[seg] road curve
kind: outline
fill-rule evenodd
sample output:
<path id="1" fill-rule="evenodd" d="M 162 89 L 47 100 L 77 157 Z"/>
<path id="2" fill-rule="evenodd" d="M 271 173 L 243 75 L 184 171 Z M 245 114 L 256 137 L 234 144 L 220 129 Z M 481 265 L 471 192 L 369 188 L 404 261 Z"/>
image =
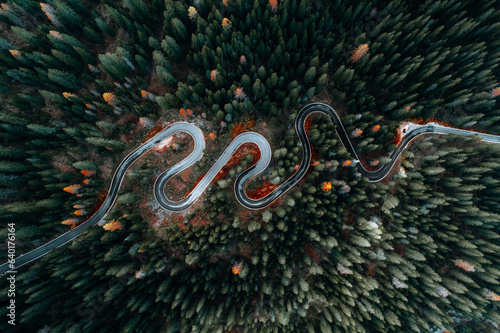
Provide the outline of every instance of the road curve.
<path id="1" fill-rule="evenodd" d="M 172 167 L 161 174 L 157 179 L 154 186 L 154 194 L 157 201 L 166 210 L 178 212 L 187 209 L 206 189 L 231 157 L 238 149 L 242 144 L 250 142 L 256 144 L 259 148 L 261 152 L 261 156 L 257 163 L 240 175 L 248 174 L 255 175 L 260 173 L 266 169 L 271 160 L 271 149 L 267 140 L 261 135 L 255 132 L 247 132 L 239 135 L 230 143 L 216 162 L 187 196 L 181 200 L 177 201 L 172 201 L 167 198 L 164 191 L 167 182 L 178 173 L 184 170 L 203 157 L 203 151 L 194 152 L 187 158 Z M 235 189 L 240 183 L 235 182 Z M 245 178 L 244 184 L 250 178 Z M 245 207 L 252 209 L 244 204 Z M 191 159 L 191 155 L 195 155 Z"/>
<path id="2" fill-rule="evenodd" d="M 87 220 L 72 230 L 37 248 L 21 256 L 16 258 L 15 267 L 10 269 L 8 262 L 0 265 L 0 274 L 7 273 L 35 260 L 55 249 L 73 240 L 89 227 L 96 224 L 103 219 L 112 207 L 116 199 L 118 191 L 128 168 L 139 158 L 167 138 L 178 132 L 185 132 L 194 138 L 194 149 L 190 155 L 160 175 L 154 185 L 154 195 L 159 204 L 164 208 L 171 211 L 181 211 L 189 207 L 206 189 L 219 171 L 242 144 L 249 142 L 257 144 L 261 152 L 261 156 L 258 162 L 240 174 L 236 179 L 234 187 L 235 195 L 240 204 L 249 209 L 256 210 L 267 207 L 293 187 L 303 178 L 309 167 L 311 158 L 311 150 L 305 127 L 305 122 L 308 116 L 314 113 L 321 113 L 327 115 L 336 124 L 336 131 L 342 143 L 355 160 L 359 160 L 358 156 L 338 115 L 330 106 L 322 103 L 312 103 L 301 109 L 296 118 L 295 128 L 303 149 L 303 158 L 297 171 L 288 179 L 272 192 L 264 197 L 257 200 L 249 198 L 245 192 L 245 184 L 267 168 L 271 159 L 271 149 L 267 140 L 259 134 L 254 132 L 246 132 L 236 137 L 225 150 L 221 156 L 194 189 L 184 199 L 177 201 L 172 201 L 167 198 L 164 192 L 166 183 L 178 173 L 192 165 L 202 158 L 205 147 L 205 139 L 202 131 L 195 125 L 185 122 L 177 122 L 166 128 L 127 155 L 119 165 L 113 176 L 107 197 L 98 211 Z M 431 133 L 442 134 L 455 134 L 479 137 L 485 142 L 500 143 L 500 136 L 493 135 L 446 127 L 435 123 L 431 123 L 424 125 L 410 124 L 408 130 L 397 147 L 390 155 L 391 162 L 374 171 L 367 171 L 361 163 L 356 164 L 359 172 L 371 182 L 379 182 L 390 172 L 399 156 L 411 140 L 420 135 Z"/>

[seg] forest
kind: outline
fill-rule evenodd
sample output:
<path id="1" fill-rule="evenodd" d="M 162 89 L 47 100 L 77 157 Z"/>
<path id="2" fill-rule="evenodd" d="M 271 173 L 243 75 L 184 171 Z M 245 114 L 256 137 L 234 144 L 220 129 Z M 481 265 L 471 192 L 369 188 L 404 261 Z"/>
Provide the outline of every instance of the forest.
<path id="1" fill-rule="evenodd" d="M 238 205 L 232 187 L 237 176 L 261 156 L 254 146 L 246 145 L 225 167 L 196 204 L 183 214 L 161 211 L 153 196 L 153 185 L 159 174 L 189 154 L 193 141 L 185 135 L 176 135 L 168 144 L 145 155 L 129 169 L 115 204 L 104 220 L 69 243 L 16 271 L 16 326 L 8 324 L 9 280 L 0 276 L 0 330 L 4 332 L 232 332 L 348 332 L 500 332 L 500 146 L 457 135 L 425 135 L 414 140 L 403 153 L 393 172 L 381 182 L 371 183 L 355 169 L 358 162 L 373 171 L 387 163 L 400 138 L 397 130 L 404 122 L 437 122 L 448 126 L 500 135 L 500 4 L 498 0 L 357 1 L 351 0 L 45 0 L 2 0 L 0 13 L 0 257 L 6 263 L 9 223 L 16 223 L 16 253 L 23 254 L 78 226 L 98 210 L 106 196 L 113 173 L 125 156 L 167 125 L 180 120 L 194 123 L 204 131 L 207 147 L 203 159 L 168 183 L 165 192 L 177 201 L 199 181 L 237 134 L 253 130 L 265 136 L 274 151 L 270 167 L 247 186 L 250 197 L 264 196 L 293 174 L 302 158 L 302 147 L 293 127 L 298 111 L 310 102 L 323 102 L 335 108 L 361 159 L 355 161 L 337 138 L 334 125 L 322 114 L 310 117 L 307 129 L 314 156 L 305 179 L 268 208 L 255 212 Z"/>

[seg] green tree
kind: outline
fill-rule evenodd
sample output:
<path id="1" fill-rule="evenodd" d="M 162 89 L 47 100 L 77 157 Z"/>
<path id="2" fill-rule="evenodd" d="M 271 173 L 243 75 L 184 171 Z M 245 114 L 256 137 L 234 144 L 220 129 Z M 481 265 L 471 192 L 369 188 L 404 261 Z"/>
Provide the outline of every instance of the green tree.
<path id="1" fill-rule="evenodd" d="M 107 52 L 106 54 L 99 54 L 98 56 L 100 63 L 99 68 L 105 72 L 114 79 L 122 80 L 122 82 L 129 73 L 131 69 L 127 64 L 123 57 L 117 54 Z"/>
<path id="2" fill-rule="evenodd" d="M 98 137 L 88 137 L 84 139 L 90 143 L 94 145 L 103 147 L 108 148 L 112 150 L 122 150 L 126 147 L 125 143 L 120 141 L 109 139 L 102 138 Z"/>
<path id="3" fill-rule="evenodd" d="M 184 42 L 189 40 L 189 37 L 188 32 L 186 27 L 182 22 L 182 21 L 177 18 L 172 18 L 171 21 L 172 28 L 174 32 L 176 39 L 180 41 L 184 41 Z"/>
<path id="4" fill-rule="evenodd" d="M 312 85 L 314 82 L 316 75 L 316 71 L 317 73 L 316 67 L 310 67 L 306 72 L 304 75 L 304 83 L 306 83 L 308 85 Z"/>
<path id="5" fill-rule="evenodd" d="M 72 89 L 79 89 L 81 86 L 81 81 L 73 74 L 65 71 L 54 69 L 48 69 L 48 78 L 52 81 L 64 87 Z"/>
<path id="6" fill-rule="evenodd" d="M 173 38 L 169 36 L 165 36 L 165 37 L 161 43 L 162 48 L 167 55 L 172 61 L 176 62 L 180 62 L 184 57 L 183 53 L 180 47 L 177 43 Z"/>

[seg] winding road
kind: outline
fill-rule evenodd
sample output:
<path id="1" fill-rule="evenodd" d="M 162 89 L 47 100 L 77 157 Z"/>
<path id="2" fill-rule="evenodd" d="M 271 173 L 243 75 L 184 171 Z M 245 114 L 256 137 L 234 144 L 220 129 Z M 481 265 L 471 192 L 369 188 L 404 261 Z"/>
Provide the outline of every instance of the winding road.
<path id="1" fill-rule="evenodd" d="M 205 138 L 203 132 L 195 125 L 185 122 L 177 122 L 166 128 L 127 155 L 119 165 L 113 176 L 107 197 L 98 211 L 87 220 L 72 230 L 33 250 L 16 258 L 15 267 L 10 269 L 8 262 L 0 265 L 0 275 L 16 269 L 41 257 L 53 250 L 71 241 L 77 237 L 85 230 L 101 221 L 113 206 L 122 182 L 128 169 L 135 161 L 155 147 L 167 138 L 178 132 L 188 133 L 194 139 L 194 149 L 190 155 L 160 175 L 154 185 L 154 195 L 159 204 L 166 210 L 178 212 L 186 209 L 193 204 L 200 195 L 206 190 L 219 171 L 242 144 L 249 142 L 256 144 L 261 152 L 261 156 L 256 164 L 239 174 L 235 181 L 234 190 L 238 202 L 247 209 L 256 210 L 262 209 L 270 205 L 299 182 L 305 175 L 309 167 L 311 159 L 311 150 L 305 127 L 305 122 L 308 116 L 314 113 L 321 113 L 327 115 L 336 124 L 336 131 L 342 143 L 355 160 L 359 159 L 344 127 L 337 113 L 329 106 L 323 103 L 312 103 L 301 109 L 296 118 L 295 128 L 303 150 L 303 158 L 297 171 L 277 188 L 266 196 L 257 200 L 249 198 L 245 192 L 245 186 L 247 182 L 265 170 L 271 161 L 271 149 L 267 140 L 261 135 L 255 132 L 247 132 L 239 135 L 228 146 L 217 161 L 196 186 L 185 198 L 179 201 L 170 201 L 165 194 L 165 185 L 172 177 L 194 164 L 202 158 L 205 147 Z M 390 155 L 391 162 L 384 165 L 376 171 L 367 171 L 360 162 L 355 164 L 359 172 L 371 182 L 381 181 L 390 172 L 403 150 L 407 147 L 408 143 L 419 135 L 431 133 L 440 134 L 455 134 L 480 137 L 484 142 L 500 143 L 500 136 L 493 135 L 446 127 L 435 123 L 420 125 L 409 123 L 406 132 L 396 149 Z"/>

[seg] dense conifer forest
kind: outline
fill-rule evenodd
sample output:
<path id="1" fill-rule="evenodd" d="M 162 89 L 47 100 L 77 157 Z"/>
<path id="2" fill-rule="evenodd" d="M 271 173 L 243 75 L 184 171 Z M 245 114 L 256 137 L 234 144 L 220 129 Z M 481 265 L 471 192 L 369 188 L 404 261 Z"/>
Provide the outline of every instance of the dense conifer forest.
<path id="1" fill-rule="evenodd" d="M 75 240 L 18 270 L 16 281 L 16 326 L 8 324 L 8 280 L 1 276 L 1 332 L 349 332 L 499 332 L 500 314 L 500 147 L 471 137 L 430 135 L 416 139 L 403 154 L 394 172 L 381 182 L 371 183 L 357 172 L 356 163 L 363 163 L 374 170 L 387 162 L 398 141 L 397 129 L 403 121 L 438 121 L 449 126 L 500 135 L 500 2 L 495 0 L 362 1 L 278 0 L 67 0 L 3 0 L 0 11 L 0 248 L 2 263 L 6 261 L 8 224 L 16 222 L 16 253 L 26 253 L 87 220 L 105 198 L 114 170 L 126 155 L 167 124 L 182 120 L 198 124 L 208 139 L 204 158 L 187 173 L 179 175 L 165 190 L 173 197 L 181 197 L 201 178 L 236 134 L 252 129 L 267 137 L 274 152 L 270 168 L 249 185 L 248 192 L 259 197 L 287 179 L 301 161 L 302 151 L 293 126 L 298 111 L 309 102 L 320 101 L 335 107 L 361 158 L 355 162 L 336 136 L 334 124 L 318 114 L 307 125 L 314 155 L 307 177 L 267 209 L 253 212 L 237 204 L 232 187 L 236 176 L 259 157 L 255 147 L 247 145 L 245 153 L 231 162 L 187 214 L 168 214 L 158 209 L 151 190 L 157 176 L 192 150 L 192 140 L 178 135 L 169 146 L 146 155 L 129 170 L 113 208 L 101 224 L 91 227 Z"/>

